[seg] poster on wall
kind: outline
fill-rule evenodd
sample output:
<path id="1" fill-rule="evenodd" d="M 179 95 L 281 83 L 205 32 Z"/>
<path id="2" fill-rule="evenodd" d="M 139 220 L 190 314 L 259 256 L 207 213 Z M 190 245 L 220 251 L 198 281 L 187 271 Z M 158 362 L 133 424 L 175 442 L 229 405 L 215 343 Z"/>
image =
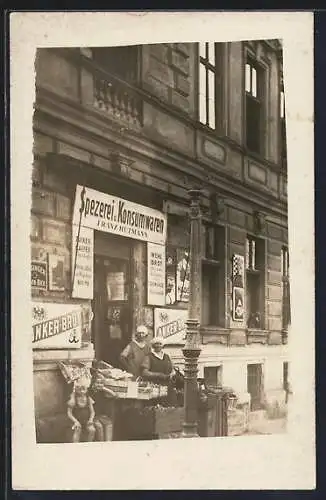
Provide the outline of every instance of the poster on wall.
<path id="1" fill-rule="evenodd" d="M 73 214 L 73 224 L 77 226 L 80 222 L 83 227 L 106 232 L 139 240 L 165 245 L 166 240 L 167 224 L 166 214 L 157 210 L 144 206 L 98 191 L 77 184 Z"/>
<path id="2" fill-rule="evenodd" d="M 188 317 L 188 311 L 184 309 L 156 308 L 154 310 L 154 336 L 163 336 L 168 344 L 184 344 L 186 335 L 186 321 Z"/>
<path id="3" fill-rule="evenodd" d="M 237 254 L 233 255 L 232 264 L 232 277 L 233 287 L 244 288 L 244 257 L 241 255 L 235 255 Z"/>
<path id="4" fill-rule="evenodd" d="M 177 297 L 177 301 L 184 302 L 189 302 L 190 286 L 190 270 L 189 253 L 187 250 L 177 249 L 177 260 L 176 277 Z"/>
<path id="5" fill-rule="evenodd" d="M 65 279 L 64 260 L 64 256 L 60 255 L 52 254 L 48 254 L 48 273 L 49 279 L 48 286 L 49 290 L 54 291 L 65 291 Z"/>
<path id="6" fill-rule="evenodd" d="M 73 282 L 72 287 L 72 297 L 74 298 L 93 299 L 93 286 L 94 264 L 94 230 L 80 226 L 76 265 L 75 267 L 76 247 L 78 232 L 78 226 L 72 225 L 72 278 Z"/>
<path id="7" fill-rule="evenodd" d="M 165 305 L 166 282 L 165 271 L 165 246 L 149 243 L 147 245 L 147 301 L 148 305 Z"/>
<path id="8" fill-rule="evenodd" d="M 234 321 L 243 322 L 245 314 L 244 287 L 245 279 L 244 261 L 244 257 L 242 255 L 234 254 L 232 260 L 232 289 L 233 319 Z"/>
<path id="9" fill-rule="evenodd" d="M 31 286 L 33 290 L 42 290 L 46 291 L 48 286 L 48 281 L 47 262 L 41 261 L 32 261 L 31 264 Z"/>
<path id="10" fill-rule="evenodd" d="M 76 304 L 50 303 L 32 302 L 32 343 L 33 349 L 76 349 L 81 347 L 82 328 L 83 310 L 81 305 Z"/>
<path id="11" fill-rule="evenodd" d="M 244 289 L 242 288 L 234 287 L 233 290 L 233 319 L 236 321 L 243 321 L 244 319 Z"/>

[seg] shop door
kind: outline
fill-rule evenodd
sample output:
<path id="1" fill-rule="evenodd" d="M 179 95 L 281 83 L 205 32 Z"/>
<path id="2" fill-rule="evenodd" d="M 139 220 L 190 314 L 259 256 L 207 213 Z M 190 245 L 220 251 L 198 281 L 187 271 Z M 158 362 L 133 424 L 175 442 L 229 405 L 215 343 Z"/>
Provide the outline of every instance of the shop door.
<path id="1" fill-rule="evenodd" d="M 263 385 L 262 376 L 262 364 L 249 364 L 247 367 L 247 390 L 251 397 L 251 410 L 253 411 L 258 410 L 262 408 L 262 396 L 263 390 L 262 383 Z"/>
<path id="2" fill-rule="evenodd" d="M 123 349 L 131 339 L 131 314 L 129 300 L 130 296 L 129 265 L 129 259 L 110 258 L 98 255 L 95 257 L 94 276 L 94 292 L 93 309 L 94 313 L 93 326 L 93 336 L 96 359 L 105 361 L 114 366 L 119 368 L 119 355 Z"/>

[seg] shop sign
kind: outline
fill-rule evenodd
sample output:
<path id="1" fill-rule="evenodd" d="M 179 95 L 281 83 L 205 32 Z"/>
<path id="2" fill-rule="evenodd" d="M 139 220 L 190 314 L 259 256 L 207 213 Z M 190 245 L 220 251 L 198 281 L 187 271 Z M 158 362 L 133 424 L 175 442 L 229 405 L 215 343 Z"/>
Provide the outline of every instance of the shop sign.
<path id="1" fill-rule="evenodd" d="M 47 263 L 43 261 L 32 261 L 31 264 L 31 285 L 33 289 L 42 290 L 47 290 Z"/>
<path id="2" fill-rule="evenodd" d="M 85 187 L 77 185 L 73 215 L 73 224 L 78 225 L 80 221 L 82 226 L 89 228 L 135 239 L 164 245 L 166 241 L 167 220 L 165 214 L 159 211 L 113 196 Z"/>
<path id="3" fill-rule="evenodd" d="M 148 257 L 147 270 L 148 274 L 147 279 L 147 283 L 148 299 L 147 301 L 149 305 L 165 305 L 165 246 L 151 243 L 147 243 L 147 259 Z"/>
<path id="4" fill-rule="evenodd" d="M 78 304 L 71 304 L 39 302 L 32 302 L 32 341 L 33 349 L 75 349 L 81 347 L 82 327 L 82 306 Z"/>
<path id="5" fill-rule="evenodd" d="M 188 311 L 184 309 L 156 308 L 155 307 L 154 314 L 154 336 L 163 336 L 168 344 L 184 344 L 185 340 L 186 332 L 186 321 L 188 317 Z"/>
<path id="6" fill-rule="evenodd" d="M 94 230 L 80 226 L 79 237 L 78 236 L 78 226 L 72 225 L 72 277 L 73 281 L 72 290 L 72 297 L 74 298 L 93 299 L 93 286 L 94 264 Z M 76 267 L 75 264 L 76 252 L 77 236 L 78 238 L 78 248 L 77 252 Z"/>

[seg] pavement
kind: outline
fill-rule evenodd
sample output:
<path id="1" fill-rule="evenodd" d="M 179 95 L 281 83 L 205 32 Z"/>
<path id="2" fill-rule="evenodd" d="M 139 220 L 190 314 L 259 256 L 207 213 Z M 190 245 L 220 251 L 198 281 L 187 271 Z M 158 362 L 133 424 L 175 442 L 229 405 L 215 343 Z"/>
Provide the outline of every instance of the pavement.
<path id="1" fill-rule="evenodd" d="M 286 417 L 280 418 L 270 419 L 266 418 L 253 419 L 249 419 L 249 423 L 248 430 L 246 433 L 248 435 L 263 435 L 280 434 L 286 432 L 286 427 L 287 421 Z"/>

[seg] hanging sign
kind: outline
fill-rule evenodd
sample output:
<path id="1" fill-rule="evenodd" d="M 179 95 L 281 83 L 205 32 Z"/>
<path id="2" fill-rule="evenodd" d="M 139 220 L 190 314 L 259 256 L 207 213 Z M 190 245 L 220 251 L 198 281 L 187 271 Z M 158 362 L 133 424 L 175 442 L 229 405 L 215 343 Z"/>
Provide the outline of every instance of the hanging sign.
<path id="1" fill-rule="evenodd" d="M 48 349 L 76 349 L 81 347 L 82 327 L 83 311 L 81 305 L 77 304 L 48 303 L 32 302 L 32 342 L 33 348 Z"/>
<path id="2" fill-rule="evenodd" d="M 147 299 L 148 305 L 165 305 L 165 246 L 149 243 L 147 245 L 147 272 L 148 274 L 147 279 L 148 301 Z"/>
<path id="3" fill-rule="evenodd" d="M 73 216 L 73 224 L 78 225 L 81 217 L 81 225 L 85 227 L 139 240 L 153 242 L 161 245 L 165 244 L 166 238 L 167 219 L 165 214 L 159 211 L 113 196 L 85 187 L 83 193 L 83 187 L 77 184 Z"/>
<path id="4" fill-rule="evenodd" d="M 94 230 L 87 228 L 81 226 L 79 233 L 76 265 L 75 267 L 76 247 L 78 232 L 78 226 L 74 225 L 72 227 L 72 276 L 73 282 L 72 287 L 72 297 L 74 298 L 93 299 L 93 286 L 94 264 Z"/>
<path id="5" fill-rule="evenodd" d="M 167 344 L 184 344 L 186 335 L 186 321 L 188 317 L 188 311 L 184 309 L 156 308 L 154 310 L 154 336 L 163 336 Z"/>
<path id="6" fill-rule="evenodd" d="M 44 261 L 32 261 L 31 264 L 31 285 L 33 289 L 42 290 L 47 290 L 47 263 Z"/>

